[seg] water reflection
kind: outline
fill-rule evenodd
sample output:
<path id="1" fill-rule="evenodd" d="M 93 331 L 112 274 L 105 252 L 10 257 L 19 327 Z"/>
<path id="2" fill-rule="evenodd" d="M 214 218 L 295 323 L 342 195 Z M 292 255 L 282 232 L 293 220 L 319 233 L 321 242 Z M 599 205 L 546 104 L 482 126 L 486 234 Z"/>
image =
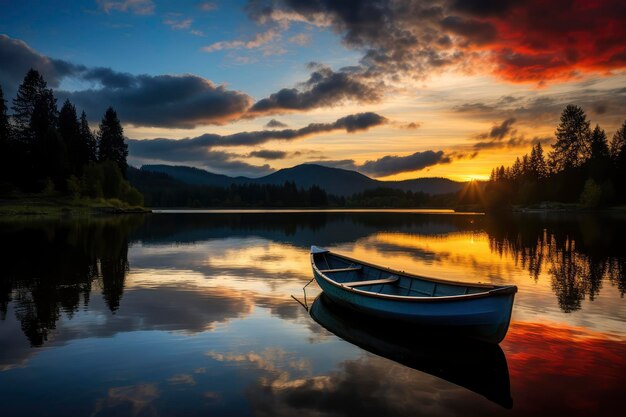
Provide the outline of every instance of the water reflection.
<path id="1" fill-rule="evenodd" d="M 322 294 L 310 306 L 310 314 L 320 325 L 339 337 L 368 351 L 415 369 L 435 376 L 469 389 L 484 396 L 494 402 L 508 408 L 512 406 L 508 368 L 504 354 L 498 345 L 476 342 L 452 337 L 448 338 L 424 332 L 424 328 L 402 324 L 395 324 L 389 321 L 363 320 L 362 316 L 357 315 L 333 303 Z"/>
<path id="2" fill-rule="evenodd" d="M 3 270 L 0 276 L 0 397 L 2 415 L 113 415 L 296 415 L 335 416 L 366 415 L 437 416 L 498 415 L 615 415 L 622 407 L 626 344 L 624 299 L 625 219 L 582 216 L 515 216 L 504 218 L 396 213 L 260 213 L 205 215 L 162 215 L 82 221 L 2 223 L 0 240 L 11 243 L 0 254 Z M 308 252 L 311 243 L 390 267 L 448 279 L 518 284 L 512 324 L 499 352 L 482 358 L 485 370 L 476 368 L 463 352 L 450 364 L 448 357 L 409 338 L 386 336 L 371 344 L 380 334 L 363 321 L 351 324 L 348 330 L 368 334 L 368 343 L 335 332 L 353 343 L 344 341 L 315 322 L 290 296 L 299 295 L 311 276 Z M 510 412 L 497 404 L 507 404 L 510 392 L 515 401 Z M 389 344 L 396 345 L 390 355 L 382 351 Z"/>
<path id="3" fill-rule="evenodd" d="M 3 224 L 0 239 L 10 244 L 4 245 L 2 260 L 3 273 L 0 279 L 0 311 L 4 320 L 9 302 L 13 302 L 15 314 L 21 324 L 22 329 L 32 346 L 42 346 L 63 312 L 70 318 L 82 307 L 87 308 L 94 283 L 100 288 L 105 301 L 111 311 L 117 310 L 123 293 L 125 277 L 128 271 L 128 234 L 141 223 L 141 217 L 120 217 L 112 219 L 77 222 L 12 222 Z"/>
<path id="4" fill-rule="evenodd" d="M 581 309 L 583 300 L 588 296 L 592 302 L 599 294 L 605 280 L 618 288 L 621 298 L 626 291 L 626 245 L 623 238 L 626 234 L 626 222 L 622 218 L 566 214 L 551 217 L 549 222 L 542 216 L 488 217 L 485 227 L 490 239 L 490 250 L 502 256 L 510 256 L 529 272 L 531 278 L 537 281 L 544 270 L 550 276 L 552 289 L 556 295 L 559 306 L 565 312 L 571 312 Z"/>

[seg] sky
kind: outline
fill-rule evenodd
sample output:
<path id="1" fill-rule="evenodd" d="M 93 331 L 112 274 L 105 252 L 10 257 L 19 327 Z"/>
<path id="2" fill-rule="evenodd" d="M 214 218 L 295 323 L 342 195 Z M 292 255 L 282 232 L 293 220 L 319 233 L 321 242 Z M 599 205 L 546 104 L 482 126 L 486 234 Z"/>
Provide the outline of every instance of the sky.
<path id="1" fill-rule="evenodd" d="M 600 124 L 610 139 L 626 118 L 626 4 L 621 0 L 413 0 L 339 1 L 325 0 L 159 1 L 155 0 L 17 1 L 0 0 L 0 83 L 9 106 L 27 70 L 33 67 L 42 73 L 61 105 L 67 98 L 86 113 L 94 130 L 109 105 L 117 111 L 129 143 L 129 164 L 136 166 L 153 163 L 196 166 L 215 173 L 256 177 L 305 162 L 356 170 L 374 178 L 390 180 L 437 176 L 455 180 L 486 179 L 494 166 L 508 165 L 538 142 L 549 152 L 561 111 L 568 103 L 582 106 L 593 126 Z"/>

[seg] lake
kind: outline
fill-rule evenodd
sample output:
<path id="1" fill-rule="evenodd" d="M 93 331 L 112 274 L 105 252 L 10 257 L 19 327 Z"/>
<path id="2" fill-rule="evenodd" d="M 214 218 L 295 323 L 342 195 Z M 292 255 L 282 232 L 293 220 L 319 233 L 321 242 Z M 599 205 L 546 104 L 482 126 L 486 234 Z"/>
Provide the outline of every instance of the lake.
<path id="1" fill-rule="evenodd" d="M 4 416 L 294 416 L 495 416 L 504 415 L 615 416 L 623 414 L 626 377 L 626 216 L 565 213 L 517 214 L 496 217 L 477 214 L 402 212 L 186 212 L 81 220 L 0 222 L 2 272 L 0 276 L 0 414 Z M 415 328 L 389 330 L 326 303 L 315 283 L 302 290 L 312 277 L 308 251 L 313 244 L 374 263 L 427 276 L 470 282 L 511 283 L 519 286 L 508 336 L 499 346 L 464 343 L 443 343 L 424 336 Z"/>

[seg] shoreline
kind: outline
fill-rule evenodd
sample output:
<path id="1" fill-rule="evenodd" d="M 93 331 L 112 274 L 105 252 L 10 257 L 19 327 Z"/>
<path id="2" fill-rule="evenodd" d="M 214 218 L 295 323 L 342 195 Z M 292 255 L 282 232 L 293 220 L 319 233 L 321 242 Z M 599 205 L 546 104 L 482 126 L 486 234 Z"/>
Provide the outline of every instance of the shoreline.
<path id="1" fill-rule="evenodd" d="M 58 218 L 77 218 L 111 216 L 129 214 L 147 214 L 152 213 L 152 209 L 141 207 L 132 207 L 126 206 L 117 200 L 71 200 L 62 198 L 29 196 L 22 198 L 0 199 L 0 220 L 15 219 Z"/>

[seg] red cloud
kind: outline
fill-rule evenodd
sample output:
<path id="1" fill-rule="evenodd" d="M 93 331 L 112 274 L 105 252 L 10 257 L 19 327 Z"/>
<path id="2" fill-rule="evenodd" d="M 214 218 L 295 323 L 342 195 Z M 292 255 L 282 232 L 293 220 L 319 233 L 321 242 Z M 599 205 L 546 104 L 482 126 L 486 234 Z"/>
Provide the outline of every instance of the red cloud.
<path id="1" fill-rule="evenodd" d="M 497 65 L 496 74 L 505 79 L 516 82 L 539 81 L 554 79 L 569 79 L 583 72 L 602 72 L 626 67 L 626 3 L 622 0 L 557 0 L 547 2 L 543 0 L 530 0 L 513 6 L 498 16 L 487 20 L 496 28 L 497 38 L 485 48 L 494 52 Z"/>

